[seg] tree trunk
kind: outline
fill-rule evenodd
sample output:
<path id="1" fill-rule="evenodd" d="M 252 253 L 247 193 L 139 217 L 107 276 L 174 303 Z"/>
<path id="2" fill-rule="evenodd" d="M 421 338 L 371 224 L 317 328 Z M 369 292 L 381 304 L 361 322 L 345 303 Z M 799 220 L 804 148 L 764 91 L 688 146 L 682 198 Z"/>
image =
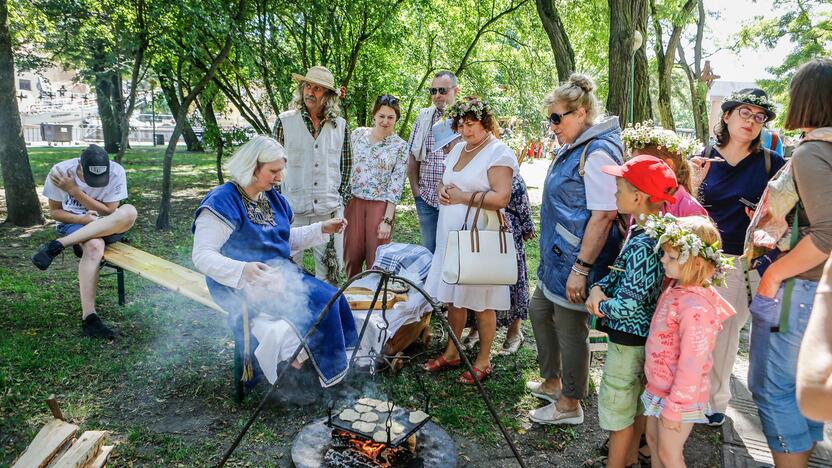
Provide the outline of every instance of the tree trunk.
<path id="1" fill-rule="evenodd" d="M 644 0 L 608 0 L 610 14 L 609 51 L 609 88 L 606 106 L 607 110 L 610 114 L 618 116 L 622 126 L 633 123 L 633 119 L 630 113 L 631 87 L 634 83 L 633 76 L 634 72 L 635 58 L 633 49 L 635 44 L 634 33 L 636 29 L 636 10 L 640 9 Z"/>
<path id="2" fill-rule="evenodd" d="M 206 103 L 200 108 L 204 118 L 206 127 L 205 130 L 207 136 L 209 130 L 216 133 L 215 151 L 216 153 L 216 171 L 218 182 L 220 185 L 224 183 L 224 178 L 222 170 L 222 161 L 225 143 L 221 129 L 218 124 L 213 104 L 213 97 L 202 102 Z"/>
<path id="3" fill-rule="evenodd" d="M 121 119 L 121 143 L 115 159 L 118 163 L 122 162 L 124 154 L 129 145 L 129 135 L 130 127 L 129 122 L 135 107 L 135 103 L 138 92 L 138 84 L 140 79 L 141 69 L 145 53 L 148 43 L 144 17 L 144 0 L 138 0 L 137 7 L 138 44 L 135 51 L 131 73 L 129 93 L 126 107 L 120 115 Z"/>
<path id="4" fill-rule="evenodd" d="M 170 81 L 170 77 L 164 77 L 160 73 L 160 86 L 170 109 L 175 119 L 180 115 L 181 104 L 174 83 Z M 204 151 L 203 147 L 190 124 L 187 115 L 186 111 L 181 131 L 181 135 L 185 141 L 186 145 L 188 151 L 200 152 Z"/>
<path id="5" fill-rule="evenodd" d="M 10 33 L 8 26 L 8 11 L 7 0 L 0 0 L 0 163 L 4 184 L 7 214 L 6 222 L 18 226 L 30 226 L 40 224 L 44 221 L 27 152 L 20 119 L 18 103 L 15 93 L 15 85 L 16 79 Z"/>
<path id="6" fill-rule="evenodd" d="M 657 64 L 659 90 L 658 105 L 662 126 L 675 131 L 675 123 L 672 113 L 671 103 L 672 87 L 672 71 L 675 64 L 676 50 L 681 39 L 681 35 L 689 15 L 696 4 L 696 0 L 687 0 L 682 9 L 683 17 L 678 23 L 674 24 L 666 48 L 663 44 L 664 37 L 661 25 L 660 19 L 656 14 L 655 0 L 650 0 L 656 39 L 654 46 Z"/>
<path id="7" fill-rule="evenodd" d="M 561 21 L 555 0 L 535 0 L 538 15 L 549 39 L 556 63 L 558 78 L 560 82 L 566 81 L 575 68 L 575 61 L 574 52 L 568 37 Z"/>
<path id="8" fill-rule="evenodd" d="M 635 11 L 635 27 L 641 33 L 643 40 L 643 44 L 637 51 L 635 55 L 635 88 L 634 111 L 634 122 L 638 123 L 653 119 L 650 91 L 650 70 L 646 52 L 648 39 L 649 6 L 647 0 L 639 0 L 640 5 Z"/>
<path id="9" fill-rule="evenodd" d="M 120 134 L 118 122 L 111 103 L 112 87 L 111 72 L 105 72 L 96 73 L 96 84 L 95 88 L 98 112 L 101 123 L 105 150 L 110 154 L 114 154 L 118 152 L 119 146 Z"/>

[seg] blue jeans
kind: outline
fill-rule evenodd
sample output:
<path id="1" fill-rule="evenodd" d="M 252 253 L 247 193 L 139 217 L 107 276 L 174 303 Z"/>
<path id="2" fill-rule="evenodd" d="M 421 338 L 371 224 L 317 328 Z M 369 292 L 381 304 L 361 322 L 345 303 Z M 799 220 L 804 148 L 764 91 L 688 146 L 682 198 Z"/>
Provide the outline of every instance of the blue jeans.
<path id="1" fill-rule="evenodd" d="M 771 330 L 779 324 L 783 293 L 785 281 L 774 299 L 756 295 L 750 307 L 752 322 L 748 385 L 756 404 L 768 445 L 773 452 L 786 453 L 799 453 L 811 450 L 814 442 L 823 441 L 823 424 L 804 417 L 800 412 L 796 398 L 796 375 L 798 352 L 812 309 L 815 293 L 818 283 L 814 281 L 795 279 L 789 310 L 788 329 L 786 333 Z"/>
<path id="2" fill-rule="evenodd" d="M 428 204 L 419 196 L 414 199 L 419 220 L 422 240 L 422 245 L 428 249 L 433 254 L 436 247 L 436 234 L 439 211 L 438 209 Z"/>

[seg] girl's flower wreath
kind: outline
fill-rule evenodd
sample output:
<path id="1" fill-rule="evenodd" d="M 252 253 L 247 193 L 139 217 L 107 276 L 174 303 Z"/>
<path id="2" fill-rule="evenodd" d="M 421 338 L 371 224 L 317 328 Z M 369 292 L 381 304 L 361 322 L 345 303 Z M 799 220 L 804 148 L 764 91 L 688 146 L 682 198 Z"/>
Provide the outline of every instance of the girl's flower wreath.
<path id="1" fill-rule="evenodd" d="M 623 141 L 630 150 L 643 148 L 649 145 L 654 145 L 659 149 L 664 149 L 672 153 L 678 154 L 686 158 L 698 153 L 700 144 L 694 139 L 681 136 L 672 131 L 659 127 L 655 127 L 652 120 L 648 120 L 622 130 L 621 136 Z"/>

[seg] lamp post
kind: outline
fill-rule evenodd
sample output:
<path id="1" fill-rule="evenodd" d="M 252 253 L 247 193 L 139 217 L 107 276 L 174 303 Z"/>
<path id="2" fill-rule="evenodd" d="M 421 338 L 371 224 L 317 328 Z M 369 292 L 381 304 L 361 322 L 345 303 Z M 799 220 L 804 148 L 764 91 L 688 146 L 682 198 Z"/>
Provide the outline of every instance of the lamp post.
<path id="1" fill-rule="evenodd" d="M 629 108 L 628 119 L 631 124 L 635 125 L 634 110 L 634 100 L 635 78 L 635 55 L 638 49 L 640 49 L 643 43 L 643 38 L 641 33 L 637 30 L 635 30 L 633 36 L 633 40 L 631 58 L 630 81 L 629 104 Z"/>
<path id="2" fill-rule="evenodd" d="M 155 80 L 151 79 L 149 81 L 151 88 L 151 108 L 152 118 L 151 122 L 152 128 L 152 133 L 151 137 L 152 141 L 152 146 L 157 146 L 156 142 L 155 125 Z"/>

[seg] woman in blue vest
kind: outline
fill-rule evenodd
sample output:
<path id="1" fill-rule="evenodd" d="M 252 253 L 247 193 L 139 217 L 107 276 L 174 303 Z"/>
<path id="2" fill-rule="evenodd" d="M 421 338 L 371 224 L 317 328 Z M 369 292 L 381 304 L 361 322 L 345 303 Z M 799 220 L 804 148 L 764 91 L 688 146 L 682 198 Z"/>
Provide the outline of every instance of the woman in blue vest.
<path id="1" fill-rule="evenodd" d="M 336 288 L 304 273 L 289 260 L 291 254 L 328 241 L 329 235 L 344 231 L 346 220 L 338 218 L 291 229 L 293 213 L 286 199 L 273 188 L 282 180 L 287 157 L 283 147 L 270 137 L 257 136 L 241 147 L 226 164 L 232 180 L 214 189 L 203 199 L 195 214 L 193 260 L 196 268 L 205 274 L 212 299 L 229 314 L 229 324 L 238 340 L 245 336 L 250 344 L 249 349 L 243 351 L 243 359 L 249 359 L 252 350 L 257 357 L 259 366 L 270 381 L 275 380 L 277 363 L 289 353 L 261 353 L 265 349 L 280 350 L 280 344 L 269 341 L 288 334 L 277 331 L 288 326 L 299 337 L 304 337 L 315 322 L 326 304 L 336 292 Z M 358 344 L 355 323 L 346 299 L 342 295 L 332 306 L 304 345 L 305 351 L 293 365 L 298 368 L 306 359 L 311 360 L 323 386 L 330 386 L 340 381 L 346 373 L 348 361 L 347 350 Z"/>
<path id="2" fill-rule="evenodd" d="M 586 395 L 589 366 L 589 350 L 588 346 L 589 318 L 584 305 L 587 294 L 587 285 L 599 280 L 608 273 L 608 267 L 617 256 L 620 246 L 620 235 L 613 225 L 617 213 L 615 197 L 616 185 L 615 178 L 602 173 L 601 167 L 608 164 L 623 164 L 623 149 L 618 118 L 613 116 L 599 118 L 601 107 L 593 92 L 596 86 L 589 77 L 573 73 L 568 81 L 546 96 L 544 103 L 548 109 L 550 126 L 562 145 L 550 167 L 544 187 L 541 211 L 539 282 L 529 304 L 529 309 L 538 351 L 542 382 L 527 382 L 531 394 L 552 403 L 529 413 L 533 421 L 545 424 L 582 424 L 583 412 L 580 402 Z"/>

